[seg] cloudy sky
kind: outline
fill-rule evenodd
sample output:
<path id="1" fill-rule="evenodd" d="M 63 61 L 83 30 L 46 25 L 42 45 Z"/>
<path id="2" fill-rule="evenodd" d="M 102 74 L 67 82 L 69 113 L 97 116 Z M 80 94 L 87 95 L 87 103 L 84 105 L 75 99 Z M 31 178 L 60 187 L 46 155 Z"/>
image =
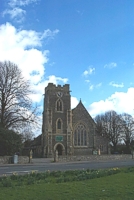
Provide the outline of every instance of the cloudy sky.
<path id="1" fill-rule="evenodd" d="M 76 106 L 80 99 L 88 110 L 92 117 L 98 114 L 112 109 L 120 113 L 126 112 L 134 116 L 134 0 L 79 0 L 1 0 L 0 13 L 0 61 L 9 60 L 18 64 L 26 78 L 31 80 L 33 87 L 37 94 L 32 97 L 34 102 L 38 102 L 42 107 L 42 100 L 45 86 L 50 82 L 62 85 L 66 83 L 70 84 L 72 99 L 71 98 L 72 108 Z"/>

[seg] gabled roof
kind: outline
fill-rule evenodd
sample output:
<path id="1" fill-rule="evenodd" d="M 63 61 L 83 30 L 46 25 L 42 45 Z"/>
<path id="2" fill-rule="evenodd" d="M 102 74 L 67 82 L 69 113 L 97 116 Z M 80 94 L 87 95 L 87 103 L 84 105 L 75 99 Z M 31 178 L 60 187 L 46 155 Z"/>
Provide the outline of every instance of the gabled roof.
<path id="1" fill-rule="evenodd" d="M 95 123 L 93 119 L 90 115 L 89 113 L 83 104 L 81 100 L 81 98 L 77 106 L 73 109 L 72 108 L 72 113 L 75 114 L 76 112 L 81 113 L 81 112 L 85 114 L 92 122 L 92 123 L 96 124 Z"/>

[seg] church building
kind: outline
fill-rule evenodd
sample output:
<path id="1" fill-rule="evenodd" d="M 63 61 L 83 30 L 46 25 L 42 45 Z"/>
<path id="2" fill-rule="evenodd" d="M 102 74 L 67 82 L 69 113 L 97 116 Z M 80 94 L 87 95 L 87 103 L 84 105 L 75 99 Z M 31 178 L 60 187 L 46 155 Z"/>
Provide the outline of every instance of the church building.
<path id="1" fill-rule="evenodd" d="M 74 156 L 81 155 L 90 155 L 97 150 L 102 154 L 106 154 L 108 149 L 107 150 L 108 145 L 107 140 L 103 136 L 97 135 L 96 130 L 96 125 L 94 121 L 80 100 L 77 106 L 73 109 L 71 109 L 71 104 L 70 85 L 66 84 L 62 86 L 60 85 L 56 86 L 54 83 L 49 83 L 45 89 L 44 102 L 43 118 L 42 133 L 42 137 L 43 157 L 53 157 L 56 150 L 57 150 L 59 156 L 63 156 L 74 155 Z"/>

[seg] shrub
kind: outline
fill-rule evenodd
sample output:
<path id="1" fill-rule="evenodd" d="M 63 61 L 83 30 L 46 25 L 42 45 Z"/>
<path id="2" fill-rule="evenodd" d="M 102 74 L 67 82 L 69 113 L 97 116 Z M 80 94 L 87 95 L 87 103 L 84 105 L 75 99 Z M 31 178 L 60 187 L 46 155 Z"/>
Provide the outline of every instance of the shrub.
<path id="1" fill-rule="evenodd" d="M 98 178 L 111 175 L 122 172 L 128 173 L 130 172 L 134 172 L 134 167 L 131 167 L 123 169 L 116 168 L 101 170 L 89 170 L 91 169 L 83 170 L 70 170 L 63 172 L 65 171 L 51 171 L 53 172 L 47 171 L 43 173 L 37 173 L 37 171 L 33 171 L 29 174 L 21 175 L 17 175 L 15 172 L 13 175 L 9 176 L 0 177 L 0 187 L 11 187 L 16 186 L 29 185 L 37 183 L 39 184 L 42 181 L 46 182 L 44 183 L 49 183 L 54 182 L 59 183 L 66 182 L 79 181 Z"/>
<path id="2" fill-rule="evenodd" d="M 3 177 L 2 182 L 1 180 L 1 185 L 4 187 L 11 187 L 12 186 L 12 182 L 10 178 L 11 177 Z"/>

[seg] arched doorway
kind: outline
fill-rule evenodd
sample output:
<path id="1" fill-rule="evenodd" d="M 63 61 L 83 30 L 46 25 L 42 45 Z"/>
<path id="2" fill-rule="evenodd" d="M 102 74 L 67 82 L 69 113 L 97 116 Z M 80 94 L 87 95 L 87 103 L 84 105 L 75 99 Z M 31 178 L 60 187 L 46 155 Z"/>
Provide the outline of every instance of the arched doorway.
<path id="1" fill-rule="evenodd" d="M 59 157 L 61 154 L 62 156 L 63 149 L 61 144 L 58 144 L 56 148 L 56 149 L 58 152 Z"/>
<path id="2" fill-rule="evenodd" d="M 56 143 L 54 147 L 54 153 L 57 149 L 58 153 L 58 155 L 61 156 L 61 155 L 65 155 L 65 148 L 63 144 L 61 143 Z"/>

